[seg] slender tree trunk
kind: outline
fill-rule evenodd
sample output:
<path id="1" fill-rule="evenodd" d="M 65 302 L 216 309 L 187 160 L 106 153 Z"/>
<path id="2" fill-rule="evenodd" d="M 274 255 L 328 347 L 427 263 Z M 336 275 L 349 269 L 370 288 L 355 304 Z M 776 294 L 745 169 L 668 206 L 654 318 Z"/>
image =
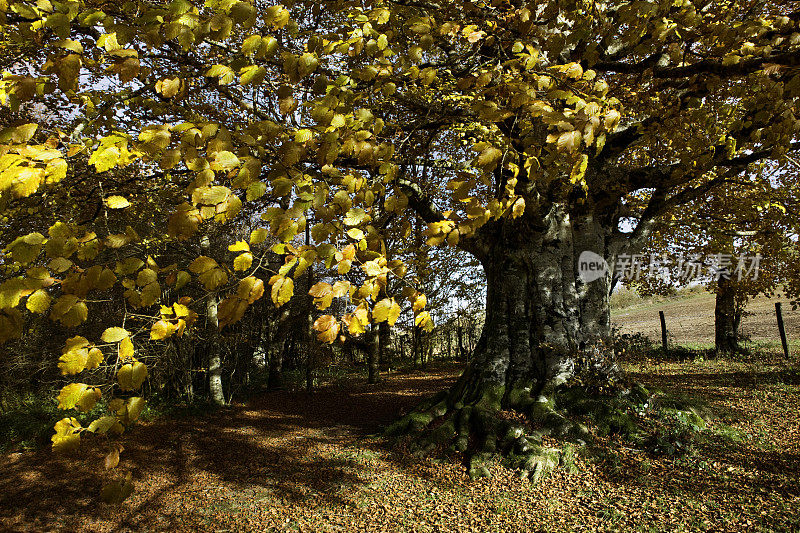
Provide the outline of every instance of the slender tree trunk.
<path id="1" fill-rule="evenodd" d="M 378 362 L 380 346 L 379 345 L 379 335 L 378 328 L 373 326 L 370 330 L 367 341 L 368 341 L 367 354 L 368 376 L 368 384 L 377 384 L 380 380 L 380 376 Z"/>
<path id="2" fill-rule="evenodd" d="M 283 385 L 282 379 L 283 361 L 284 355 L 288 348 L 289 339 L 287 339 L 282 343 L 272 352 L 269 363 L 268 380 L 268 390 L 272 391 L 281 389 Z"/>
<path id="3" fill-rule="evenodd" d="M 391 344 L 391 329 L 388 322 L 381 322 L 378 327 L 379 337 L 378 341 L 379 347 L 379 367 L 384 367 L 388 370 L 391 370 L 392 366 L 392 354 L 393 348 Z"/>
<path id="4" fill-rule="evenodd" d="M 207 347 L 209 358 L 208 374 L 209 378 L 209 393 L 211 401 L 218 405 L 225 405 L 225 399 L 222 380 L 222 367 L 221 348 L 219 340 L 218 323 L 218 300 L 216 296 L 209 294 L 206 305 L 206 311 L 207 329 L 209 336 Z M 201 246 L 207 254 L 210 247 L 210 239 L 206 235 L 201 242 Z"/>
<path id="5" fill-rule="evenodd" d="M 464 345 L 463 332 L 463 327 L 459 324 L 457 328 L 457 335 L 458 343 L 459 357 L 462 361 L 466 361 L 468 357 L 467 355 L 467 351 Z"/>
<path id="6" fill-rule="evenodd" d="M 448 360 L 452 360 L 452 342 L 451 333 L 450 329 L 447 329 L 446 332 L 447 352 L 447 356 Z"/>
<path id="7" fill-rule="evenodd" d="M 738 341 L 738 330 L 741 317 L 741 310 L 737 307 L 735 283 L 729 278 L 722 277 L 718 280 L 717 287 L 715 309 L 715 348 L 718 353 L 733 353 L 737 352 L 739 348 Z"/>

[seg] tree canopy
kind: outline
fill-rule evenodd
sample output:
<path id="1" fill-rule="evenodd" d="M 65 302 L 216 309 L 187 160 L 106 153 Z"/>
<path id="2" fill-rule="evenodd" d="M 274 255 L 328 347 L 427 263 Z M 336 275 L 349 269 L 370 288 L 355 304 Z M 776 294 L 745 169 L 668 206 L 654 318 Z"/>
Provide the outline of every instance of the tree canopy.
<path id="1" fill-rule="evenodd" d="M 636 248 L 649 234 L 655 221 L 678 207 L 759 171 L 759 164 L 781 165 L 798 146 L 800 79 L 800 2 L 695 0 L 617 1 L 422 0 L 288 1 L 281 5 L 245 0 L 95 2 L 90 0 L 0 0 L 3 57 L 0 90 L 5 126 L 0 135 L 0 206 L 5 250 L 0 298 L 0 342 L 22 336 L 29 314 L 44 314 L 65 328 L 76 328 L 60 355 L 63 374 L 79 376 L 110 360 L 113 374 L 107 382 L 68 384 L 59 395 L 61 408 L 87 410 L 105 393 L 111 411 L 84 429 L 71 417 L 57 424 L 54 448 L 72 449 L 83 432 L 119 431 L 139 416 L 143 403 L 134 393 L 146 379 L 148 368 L 136 358 L 138 342 L 181 337 L 205 312 L 205 299 L 219 295 L 218 326 L 235 324 L 266 292 L 278 307 L 294 296 L 296 279 L 314 264 L 324 265 L 326 276 L 309 289 L 319 310 L 341 300 L 343 312 L 323 315 L 312 325 L 322 342 L 334 342 L 344 329 L 357 336 L 372 323 L 396 323 L 405 300 L 420 327 L 433 327 L 421 286 L 388 245 L 421 232 L 427 244 L 459 247 L 488 266 L 497 262 L 512 232 L 522 239 L 561 239 L 558 228 L 574 223 L 578 235 L 600 227 L 599 252 L 608 257 Z M 198 243 L 214 224 L 235 238 L 212 257 Z M 98 300 L 114 301 L 115 313 L 97 318 L 106 328 L 89 335 L 86 325 Z M 283 255 L 283 266 L 269 272 L 264 259 L 269 252 Z M 358 284 L 339 278 L 354 269 L 364 272 Z"/>

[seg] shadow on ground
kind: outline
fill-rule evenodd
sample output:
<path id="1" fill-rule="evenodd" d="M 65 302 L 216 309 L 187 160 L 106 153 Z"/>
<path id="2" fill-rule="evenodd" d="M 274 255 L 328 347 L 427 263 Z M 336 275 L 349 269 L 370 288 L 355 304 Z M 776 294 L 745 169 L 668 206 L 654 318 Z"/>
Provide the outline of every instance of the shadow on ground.
<path id="1" fill-rule="evenodd" d="M 73 457 L 57 456 L 48 449 L 7 455 L 0 460 L 0 523 L 12 529 L 83 529 L 87 516 L 105 522 L 111 518 L 121 528 L 140 529 L 144 527 L 168 528 L 181 525 L 170 521 L 167 500 L 188 492 L 212 491 L 222 503 L 220 509 L 207 509 L 208 514 L 225 510 L 226 491 L 239 502 L 244 494 L 252 501 L 275 496 L 287 503 L 346 505 L 342 494 L 365 481 L 353 457 L 344 452 L 330 453 L 332 448 L 356 444 L 358 440 L 376 432 L 426 397 L 450 386 L 456 380 L 456 366 L 425 373 L 392 374 L 380 385 L 356 385 L 349 389 L 325 389 L 310 393 L 273 392 L 256 397 L 244 405 L 235 405 L 197 418 L 164 419 L 138 426 L 122 438 L 125 448 L 119 468 L 132 471 L 134 480 L 139 480 L 136 493 L 122 509 L 97 503 L 97 493 L 109 474 L 101 471 L 103 444 L 84 442 L 81 451 Z M 180 510 L 181 521 L 186 519 L 186 509 Z"/>

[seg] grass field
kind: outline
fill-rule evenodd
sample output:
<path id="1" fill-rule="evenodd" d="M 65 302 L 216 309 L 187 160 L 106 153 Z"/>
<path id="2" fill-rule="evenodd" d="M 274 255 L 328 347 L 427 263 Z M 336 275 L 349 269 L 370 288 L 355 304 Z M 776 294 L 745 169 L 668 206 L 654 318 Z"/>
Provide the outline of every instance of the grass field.
<path id="1" fill-rule="evenodd" d="M 617 304 L 612 307 L 612 322 L 623 333 L 642 333 L 660 343 L 661 335 L 659 311 L 664 311 L 667 326 L 669 342 L 693 348 L 712 348 L 714 343 L 714 318 L 715 296 L 705 291 L 695 290 L 681 293 L 671 298 L 640 298 L 627 294 L 611 301 Z M 742 347 L 766 349 L 770 351 L 781 351 L 779 334 L 775 313 L 775 301 L 782 301 L 784 322 L 788 339 L 793 352 L 800 349 L 800 309 L 792 310 L 790 303 L 785 300 L 770 299 L 760 296 L 749 303 L 741 323 Z"/>

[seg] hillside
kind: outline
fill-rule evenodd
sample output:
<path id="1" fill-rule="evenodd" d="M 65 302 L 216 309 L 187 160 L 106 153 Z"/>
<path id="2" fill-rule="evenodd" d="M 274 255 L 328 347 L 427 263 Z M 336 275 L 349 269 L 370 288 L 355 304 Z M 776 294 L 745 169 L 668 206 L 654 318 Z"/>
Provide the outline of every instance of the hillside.
<path id="1" fill-rule="evenodd" d="M 670 341 L 681 345 L 700 346 L 714 345 L 714 315 L 715 299 L 714 295 L 704 291 L 693 290 L 680 292 L 676 297 L 662 298 L 657 297 L 639 298 L 629 292 L 622 297 L 612 298 L 612 323 L 619 328 L 622 333 L 635 333 L 640 332 L 657 341 L 661 337 L 660 329 L 659 312 L 664 310 Z M 788 301 L 759 297 L 749 303 L 742 321 L 741 331 L 745 347 L 748 343 L 779 347 L 780 341 L 774 307 L 775 301 L 782 301 L 784 321 L 789 341 L 793 347 L 800 347 L 800 309 L 793 311 Z"/>

